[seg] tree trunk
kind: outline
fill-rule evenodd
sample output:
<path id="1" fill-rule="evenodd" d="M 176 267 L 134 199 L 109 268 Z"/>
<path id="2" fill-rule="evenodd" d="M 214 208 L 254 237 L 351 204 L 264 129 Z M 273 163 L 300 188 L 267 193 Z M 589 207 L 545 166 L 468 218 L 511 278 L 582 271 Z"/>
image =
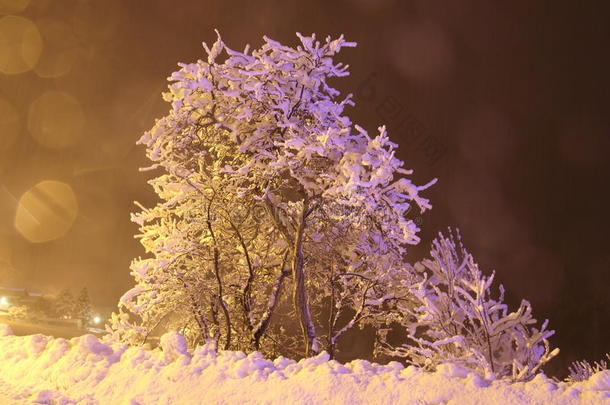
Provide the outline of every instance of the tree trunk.
<path id="1" fill-rule="evenodd" d="M 219 260 L 220 254 L 210 218 L 209 210 L 208 212 L 207 226 L 213 241 L 213 260 L 214 270 L 218 287 L 218 301 L 223 313 L 225 319 L 226 333 L 226 339 L 224 349 L 227 350 L 231 347 L 231 321 L 228 309 L 224 300 L 223 283 L 220 273 L 220 269 Z"/>
<path id="2" fill-rule="evenodd" d="M 252 339 L 255 350 L 259 351 L 261 337 L 265 334 L 278 304 L 282 289 L 284 279 L 286 278 L 288 274 L 285 267 L 288 255 L 288 251 L 286 251 L 280 268 L 280 272 L 273 287 L 268 301 L 267 308 L 254 331 Z"/>
<path id="3" fill-rule="evenodd" d="M 305 226 L 305 219 L 308 207 L 307 200 L 304 200 L 295 235 L 292 256 L 292 269 L 294 281 L 293 298 L 293 305 L 298 315 L 305 345 L 305 354 L 307 357 L 313 354 L 317 354 L 319 350 L 315 329 L 311 315 L 306 290 L 304 268 L 304 260 L 302 247 L 303 243 L 303 237 Z"/>

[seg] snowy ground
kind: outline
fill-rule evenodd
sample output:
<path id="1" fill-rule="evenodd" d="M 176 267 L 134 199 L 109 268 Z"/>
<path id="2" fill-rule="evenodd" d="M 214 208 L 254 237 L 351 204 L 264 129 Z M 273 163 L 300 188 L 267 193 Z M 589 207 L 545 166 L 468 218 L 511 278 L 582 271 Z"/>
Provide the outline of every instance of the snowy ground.
<path id="1" fill-rule="evenodd" d="M 6 324 L 10 326 L 15 335 L 20 336 L 29 335 L 39 333 L 56 337 L 69 338 L 81 336 L 84 333 L 88 333 L 72 325 L 52 324 L 43 320 L 38 321 L 19 319 L 17 320 L 9 319 L 5 316 L 0 315 L 0 323 Z"/>
<path id="2" fill-rule="evenodd" d="M 610 404 L 610 371 L 598 373 L 588 381 L 571 385 L 556 383 L 542 375 L 527 383 L 512 384 L 502 381 L 488 381 L 455 366 L 447 366 L 435 373 L 427 373 L 412 367 L 405 368 L 396 362 L 384 366 L 360 360 L 343 365 L 327 359 L 326 354 L 297 362 L 282 357 L 270 362 L 256 352 L 247 356 L 242 353 L 225 351 L 217 353 L 205 346 L 189 353 L 180 334 L 166 334 L 161 341 L 161 349 L 149 350 L 102 342 L 93 335 L 86 335 L 68 340 L 40 335 L 19 337 L 12 335 L 10 327 L 0 324 L 0 404 L 111 404 L 124 405 L 165 404 L 314 404 L 322 403 L 343 404 L 549 404 Z"/>

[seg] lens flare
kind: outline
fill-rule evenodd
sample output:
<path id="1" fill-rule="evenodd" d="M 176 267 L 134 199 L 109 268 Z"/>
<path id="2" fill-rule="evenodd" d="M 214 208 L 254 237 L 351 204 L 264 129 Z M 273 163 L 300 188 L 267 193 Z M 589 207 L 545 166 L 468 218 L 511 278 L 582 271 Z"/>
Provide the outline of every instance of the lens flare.
<path id="1" fill-rule="evenodd" d="M 32 70 L 38 61 L 43 47 L 42 39 L 39 31 L 36 25 L 31 21 L 25 18 L 10 15 L 0 18 L 0 73 L 9 74 L 17 74 L 26 72 Z"/>
<path id="2" fill-rule="evenodd" d="M 0 14 L 12 14 L 21 12 L 25 10 L 29 4 L 31 0 L 0 0 Z"/>
<path id="3" fill-rule="evenodd" d="M 67 24 L 58 20 L 44 19 L 37 22 L 38 27 L 44 41 L 45 46 L 43 50 L 40 58 L 34 70 L 39 77 L 46 78 L 57 78 L 68 74 L 71 70 L 78 56 L 78 47 L 74 36 L 71 27 Z"/>
<path id="4" fill-rule="evenodd" d="M 85 123 L 85 118 L 80 103 L 73 97 L 64 92 L 54 91 L 49 91 L 31 103 L 28 118 L 28 128 L 31 135 L 37 142 L 46 147 L 54 149 L 62 149 L 75 145 L 81 137 L 83 128 Z"/>
<path id="5" fill-rule="evenodd" d="M 71 186 L 63 182 L 46 180 L 39 183 L 22 195 L 18 205 L 15 217 L 15 228 L 29 241 L 35 243 L 42 243 L 57 239 L 67 234 L 76 219 L 78 212 L 78 202 Z"/>

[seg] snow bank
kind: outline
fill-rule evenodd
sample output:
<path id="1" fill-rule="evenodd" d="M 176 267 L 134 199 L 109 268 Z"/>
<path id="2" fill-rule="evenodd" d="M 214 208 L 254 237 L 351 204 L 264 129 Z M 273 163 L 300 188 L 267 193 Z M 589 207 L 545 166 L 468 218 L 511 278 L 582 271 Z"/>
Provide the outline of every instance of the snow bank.
<path id="1" fill-rule="evenodd" d="M 587 381 L 573 384 L 557 383 L 542 375 L 526 383 L 486 380 L 458 366 L 444 365 L 434 374 L 393 362 L 385 366 L 358 359 L 345 365 L 329 359 L 327 353 L 297 362 L 281 357 L 273 361 L 266 359 L 259 353 L 245 354 L 240 352 L 222 351 L 217 353 L 210 347 L 201 347 L 193 351 L 187 350 L 184 338 L 175 332 L 162 337 L 159 349 L 153 350 L 103 342 L 91 334 L 68 340 L 38 335 L 23 337 L 12 336 L 10 329 L 0 324 L 0 400 L 16 404 L 115 404 L 124 405 L 165 404 L 317 404 L 321 403 L 348 404 L 610 404 L 610 371 L 598 373 Z"/>

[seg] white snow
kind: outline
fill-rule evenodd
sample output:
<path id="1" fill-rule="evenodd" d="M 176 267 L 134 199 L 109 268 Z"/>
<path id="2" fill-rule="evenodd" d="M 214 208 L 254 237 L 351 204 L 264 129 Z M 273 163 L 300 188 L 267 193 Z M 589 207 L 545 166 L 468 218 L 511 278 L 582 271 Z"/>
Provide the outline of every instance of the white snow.
<path id="1" fill-rule="evenodd" d="M 123 405 L 172 404 L 371 404 L 554 404 L 610 404 L 610 370 L 597 373 L 587 381 L 571 384 L 556 382 L 541 374 L 527 383 L 511 383 L 501 380 L 487 380 L 458 365 L 442 365 L 436 373 L 428 373 L 412 366 L 406 368 L 397 362 L 381 365 L 362 360 L 341 364 L 328 358 L 326 353 L 297 362 L 281 357 L 272 362 L 256 352 L 248 355 L 240 352 L 216 351 L 208 345 L 189 352 L 182 336 L 174 332 L 161 337 L 160 348 L 152 350 L 101 341 L 93 335 L 86 335 L 68 340 L 40 335 L 21 337 L 13 336 L 10 327 L 0 324 L 0 403 L 5 404 L 116 404 Z"/>

